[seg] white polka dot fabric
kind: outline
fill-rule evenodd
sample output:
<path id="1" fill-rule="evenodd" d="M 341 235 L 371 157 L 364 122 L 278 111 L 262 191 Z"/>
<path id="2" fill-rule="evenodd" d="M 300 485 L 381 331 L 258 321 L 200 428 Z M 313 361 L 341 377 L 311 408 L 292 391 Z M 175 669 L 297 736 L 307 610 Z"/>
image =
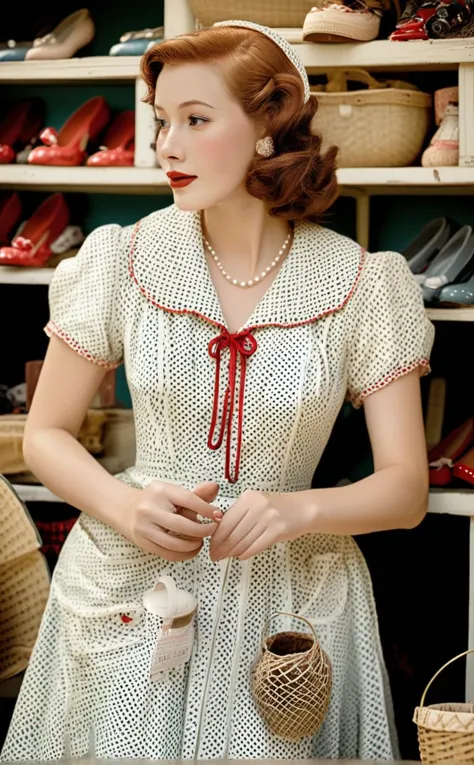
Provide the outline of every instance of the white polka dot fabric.
<path id="1" fill-rule="evenodd" d="M 5 760 L 53 759 L 94 753 L 101 758 L 210 759 L 225 757 L 282 759 L 319 758 L 390 759 L 398 754 L 388 683 L 383 662 L 369 572 L 355 542 L 347 536 L 309 535 L 292 542 L 277 545 L 246 563 L 235 560 L 210 563 L 207 543 L 194 561 L 172 564 L 144 552 L 106 526 L 83 514 L 66 541 L 53 577 L 51 594 L 36 648 L 24 682 L 2 755 Z M 51 320 L 47 328 L 93 362 L 113 367 L 124 360 L 133 402 L 137 434 L 137 464 L 118 477 L 139 488 L 155 478 L 178 483 L 190 489 L 203 480 L 217 480 L 221 488 L 215 504 L 226 511 L 246 488 L 285 492 L 307 489 L 345 397 L 359 405 L 366 396 L 414 367 L 427 371 L 433 330 L 424 313 L 420 292 L 402 257 L 392 253 L 364 254 L 353 241 L 312 224 L 297 224 L 293 247 L 277 276 L 244 327 L 257 341 L 257 350 L 246 359 L 240 471 L 235 484 L 225 478 L 226 443 L 212 451 L 207 444 L 213 404 L 216 361 L 208 354 L 208 344 L 226 328 L 202 249 L 199 214 L 180 212 L 173 206 L 144 218 L 137 227 L 103 226 L 89 236 L 77 257 L 60 264 L 51 286 Z M 269 733 L 250 696 L 249 672 L 258 653 L 264 621 L 275 611 L 287 611 L 310 618 L 333 665 L 334 682 L 327 720 L 315 736 L 290 743 Z M 198 597 L 195 643 L 191 660 L 184 669 L 172 671 L 167 682 L 155 685 L 147 678 L 156 624 L 142 608 L 142 595 L 164 573 Z M 229 378 L 229 349 L 221 353 L 221 396 Z M 234 422 L 229 454 L 234 466 L 238 427 Z M 271 629 L 299 628 L 299 623 L 281 619 Z"/>

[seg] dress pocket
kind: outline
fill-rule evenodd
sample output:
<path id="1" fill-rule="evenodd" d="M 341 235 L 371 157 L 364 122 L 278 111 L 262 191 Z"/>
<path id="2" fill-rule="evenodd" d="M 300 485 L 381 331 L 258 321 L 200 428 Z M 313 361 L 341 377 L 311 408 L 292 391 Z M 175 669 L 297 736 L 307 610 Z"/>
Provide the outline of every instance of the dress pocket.
<path id="1" fill-rule="evenodd" d="M 344 559 L 343 546 L 336 538 L 315 535 L 298 539 L 287 546 L 287 569 L 291 584 L 292 612 L 307 618 L 315 625 L 329 625 L 341 616 L 346 606 L 348 593 L 348 576 Z M 334 544 L 329 543 L 334 539 Z"/>

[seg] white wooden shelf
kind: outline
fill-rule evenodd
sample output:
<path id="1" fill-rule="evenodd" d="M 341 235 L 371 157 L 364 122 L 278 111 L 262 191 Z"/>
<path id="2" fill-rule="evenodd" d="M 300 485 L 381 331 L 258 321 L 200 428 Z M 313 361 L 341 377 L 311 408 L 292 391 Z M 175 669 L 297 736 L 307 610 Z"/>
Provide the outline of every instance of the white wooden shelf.
<path id="1" fill-rule="evenodd" d="M 309 73 L 321 73 L 329 68 L 346 67 L 361 67 L 376 70 L 399 68 L 410 70 L 439 69 L 455 69 L 461 63 L 474 63 L 474 38 L 421 41 L 406 43 L 397 43 L 387 40 L 379 40 L 367 43 L 339 44 L 302 43 L 302 29 L 285 29 L 280 31 L 286 39 L 295 45 L 295 49 Z M 0 66 L 0 82 L 6 83 L 35 82 L 50 83 L 96 81 L 132 81 L 139 76 L 140 56 L 96 56 L 90 57 L 45 61 L 2 62 Z"/>
<path id="2" fill-rule="evenodd" d="M 64 502 L 43 485 L 25 484 L 12 484 L 14 489 L 20 498 L 25 502 L 35 501 L 48 502 Z"/>
<path id="3" fill-rule="evenodd" d="M 150 194 L 163 193 L 171 194 L 169 183 L 163 171 L 159 168 L 113 167 L 108 168 L 76 167 L 58 167 L 31 165 L 17 165 L 13 164 L 0 166 L 0 186 L 12 186 L 18 189 L 82 191 L 109 193 Z"/>
<path id="4" fill-rule="evenodd" d="M 429 507 L 429 513 L 458 515 L 474 517 L 474 486 L 473 489 L 452 490 L 446 489 L 430 490 Z"/>
<path id="5" fill-rule="evenodd" d="M 474 322 L 474 306 L 471 308 L 449 308 L 427 309 L 428 316 L 432 321 L 467 322 Z"/>
<path id="6" fill-rule="evenodd" d="M 46 189 L 59 189 L 114 193 L 159 193 L 172 194 L 164 172 L 160 168 L 118 167 L 103 168 L 77 167 L 59 167 L 13 164 L 0 166 L 0 186 L 13 186 L 20 189 L 34 187 L 35 190 Z M 474 190 L 474 167 L 444 167 L 434 168 L 412 167 L 400 168 L 341 168 L 336 172 L 343 195 L 375 192 L 379 195 L 433 193 L 451 193 L 466 194 Z"/>
<path id="7" fill-rule="evenodd" d="M 346 191 L 355 190 L 365 193 L 369 193 L 373 190 L 379 195 L 433 193 L 469 193 L 469 189 L 474 189 L 474 167 L 448 167 L 428 168 L 414 167 L 364 168 L 341 168 L 338 172 L 338 182 Z"/>
<path id="8" fill-rule="evenodd" d="M 52 276 L 54 272 L 55 268 L 38 268 L 18 267 L 0 266 L 0 284 L 47 285 L 51 282 Z"/>
<path id="9" fill-rule="evenodd" d="M 132 81 L 139 76 L 139 68 L 140 56 L 97 56 L 93 57 L 76 58 L 59 60 L 8 62 L 0 63 L 0 83 L 45 83 L 97 81 L 106 81 L 110 80 L 123 81 Z"/>

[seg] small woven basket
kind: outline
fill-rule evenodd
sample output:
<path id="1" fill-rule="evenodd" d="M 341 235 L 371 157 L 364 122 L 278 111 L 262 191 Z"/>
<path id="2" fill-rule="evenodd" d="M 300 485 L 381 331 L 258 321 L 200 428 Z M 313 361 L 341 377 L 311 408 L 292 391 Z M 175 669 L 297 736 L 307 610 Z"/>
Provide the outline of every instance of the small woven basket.
<path id="1" fill-rule="evenodd" d="M 304 0 L 258 0 L 189 0 L 189 4 L 198 22 L 205 27 L 212 26 L 215 22 L 234 19 L 239 20 L 245 20 L 271 27 L 279 27 L 302 28 L 306 15 L 310 9 L 310 4 Z"/>
<path id="2" fill-rule="evenodd" d="M 265 625 L 265 633 L 271 620 L 278 616 L 286 616 L 303 621 L 310 629 L 313 635 L 297 632 L 280 632 L 264 639 L 261 654 L 253 668 L 251 681 L 252 691 L 257 708 L 270 730 L 275 734 L 287 740 L 295 741 L 315 733 L 324 721 L 330 701 L 332 681 L 332 671 L 329 659 L 319 644 L 312 624 L 304 617 L 283 613 L 277 613 L 272 615 Z"/>
<path id="3" fill-rule="evenodd" d="M 317 99 L 319 107 L 312 124 L 313 131 L 322 134 L 323 150 L 332 145 L 338 146 L 339 151 L 337 160 L 339 167 L 387 167 L 408 166 L 414 163 L 421 151 L 432 120 L 432 96 L 422 92 L 409 83 L 387 80 L 375 80 L 366 70 L 348 69 L 327 73 L 328 85 L 312 87 L 312 91 Z M 353 83 L 364 83 L 365 89 L 349 90 Z"/>
<path id="4" fill-rule="evenodd" d="M 415 709 L 413 720 L 417 725 L 420 754 L 422 762 L 430 764 L 439 763 L 474 764 L 474 703 L 448 703 L 424 706 L 426 695 L 432 683 L 445 668 L 458 659 L 473 653 L 474 649 L 470 649 L 460 654 L 449 661 L 438 670 L 427 685 L 421 699 L 420 706 Z"/>

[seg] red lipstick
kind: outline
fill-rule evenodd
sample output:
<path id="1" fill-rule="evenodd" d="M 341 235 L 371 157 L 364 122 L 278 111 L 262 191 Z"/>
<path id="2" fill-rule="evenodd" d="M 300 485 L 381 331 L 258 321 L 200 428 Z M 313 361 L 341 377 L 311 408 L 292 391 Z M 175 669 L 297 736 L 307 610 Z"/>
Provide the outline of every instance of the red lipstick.
<path id="1" fill-rule="evenodd" d="M 187 186 L 195 180 L 198 176 L 192 176 L 181 173 L 175 171 L 167 172 L 167 175 L 170 180 L 170 184 L 171 188 L 182 188 Z"/>

